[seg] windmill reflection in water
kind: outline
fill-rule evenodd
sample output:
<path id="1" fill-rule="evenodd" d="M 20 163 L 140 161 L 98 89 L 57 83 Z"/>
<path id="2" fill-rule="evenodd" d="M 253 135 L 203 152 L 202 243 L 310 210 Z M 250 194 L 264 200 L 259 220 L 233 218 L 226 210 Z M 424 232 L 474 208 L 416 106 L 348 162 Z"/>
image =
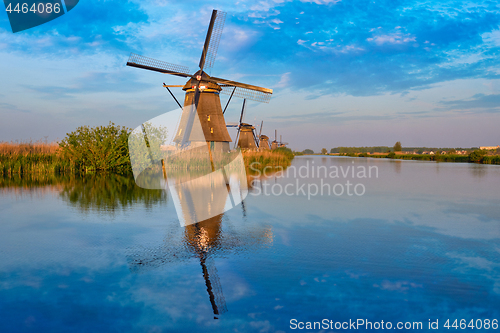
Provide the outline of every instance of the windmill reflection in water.
<path id="1" fill-rule="evenodd" d="M 202 273 L 214 315 L 214 319 L 218 319 L 219 315 L 227 311 L 225 300 L 215 264 L 214 259 L 224 257 L 230 254 L 245 253 L 261 247 L 271 246 L 273 235 L 271 228 L 263 226 L 257 229 L 241 224 L 237 226 L 230 223 L 229 219 L 222 213 L 197 223 L 190 224 L 188 220 L 184 228 L 182 243 L 175 244 L 170 239 L 166 239 L 165 245 L 155 248 L 143 249 L 139 251 L 135 250 L 128 258 L 130 270 L 137 273 L 151 269 L 156 269 L 162 266 L 190 260 L 195 258 L 199 261 L 202 268 Z M 215 182 L 211 179 L 206 177 L 199 177 L 193 180 L 178 183 L 175 187 L 176 192 L 171 191 L 176 198 L 172 198 L 183 211 L 194 213 L 191 217 L 207 214 L 212 210 L 217 211 L 224 211 L 224 207 L 232 195 L 231 182 L 237 181 L 233 173 L 230 185 L 219 182 Z M 215 194 L 212 201 L 204 204 L 197 202 L 196 197 L 208 191 Z M 246 221 L 246 214 L 243 201 L 242 200 L 243 220 Z M 226 193 L 225 197 L 219 193 Z M 241 177 L 247 177 L 243 173 Z M 169 177 L 168 182 L 173 181 Z"/>

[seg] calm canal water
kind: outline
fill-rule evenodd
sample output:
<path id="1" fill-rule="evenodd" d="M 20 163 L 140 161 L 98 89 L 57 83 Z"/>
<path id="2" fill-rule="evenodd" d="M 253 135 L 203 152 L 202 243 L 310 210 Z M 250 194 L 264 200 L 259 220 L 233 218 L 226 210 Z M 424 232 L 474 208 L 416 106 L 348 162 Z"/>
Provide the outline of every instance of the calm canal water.
<path id="1" fill-rule="evenodd" d="M 222 215 L 196 225 L 181 228 L 169 191 L 138 189 L 131 178 L 113 175 L 101 175 L 77 179 L 64 178 L 41 181 L 3 181 L 0 195 L 0 332 L 294 332 L 293 323 L 321 322 L 325 319 L 332 325 L 360 319 L 374 323 L 422 322 L 423 331 L 428 329 L 429 320 L 438 321 L 439 331 L 450 331 L 444 327 L 447 319 L 480 322 L 500 320 L 500 166 L 389 160 L 381 159 L 304 156 L 295 158 L 287 174 L 255 179 L 243 204 Z M 319 327 L 312 331 L 335 332 L 348 330 Z M 374 328 L 359 326 L 360 331 L 381 331 Z M 451 331 L 473 331 L 477 328 L 456 329 L 451 327 Z"/>

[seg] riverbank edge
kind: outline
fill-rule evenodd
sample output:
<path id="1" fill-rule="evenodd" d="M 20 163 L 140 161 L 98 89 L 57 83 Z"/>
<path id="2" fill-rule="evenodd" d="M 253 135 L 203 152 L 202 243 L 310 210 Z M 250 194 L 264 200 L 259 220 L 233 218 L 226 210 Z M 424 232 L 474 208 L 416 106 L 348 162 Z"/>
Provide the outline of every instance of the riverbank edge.
<path id="1" fill-rule="evenodd" d="M 16 175 L 29 175 L 36 174 L 40 175 L 51 174 L 65 174 L 92 173 L 100 171 L 88 170 L 79 170 L 72 162 L 61 157 L 57 151 L 53 153 L 6 154 L 0 154 L 0 176 L 9 177 Z M 274 150 L 258 151 L 243 150 L 242 153 L 245 165 L 247 169 L 258 169 L 262 170 L 267 167 L 278 168 L 284 168 L 288 167 L 295 156 L 291 150 L 287 148 L 279 148 Z M 109 170 L 106 172 L 128 173 L 132 172 L 131 166 L 117 170 Z"/>
<path id="2" fill-rule="evenodd" d="M 355 154 L 333 154 L 309 154 L 312 156 L 336 156 L 355 157 L 382 158 L 406 160 L 427 161 L 441 162 L 464 163 L 489 164 L 500 165 L 500 155 L 471 156 L 472 153 L 468 155 L 446 154 L 437 155 L 417 154 L 396 154 L 392 153 L 384 154 L 369 154 L 365 153 Z"/>

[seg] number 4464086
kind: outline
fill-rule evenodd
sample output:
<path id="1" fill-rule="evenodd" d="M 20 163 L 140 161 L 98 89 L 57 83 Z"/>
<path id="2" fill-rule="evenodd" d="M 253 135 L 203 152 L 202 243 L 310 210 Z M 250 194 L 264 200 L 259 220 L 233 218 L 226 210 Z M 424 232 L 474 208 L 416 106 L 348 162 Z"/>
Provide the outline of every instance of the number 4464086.
<path id="1" fill-rule="evenodd" d="M 47 13 L 49 14 L 53 12 L 58 14 L 61 10 L 60 2 L 55 4 L 49 3 L 33 3 L 31 7 L 26 3 L 17 3 L 13 9 L 10 2 L 5 10 L 10 13 L 14 12 L 21 13 L 26 13 L 30 12 L 35 13 Z"/>
<path id="2" fill-rule="evenodd" d="M 485 329 L 498 329 L 498 319 L 489 320 L 491 319 L 479 319 L 475 320 L 473 319 L 467 322 L 464 318 L 460 320 L 456 319 L 451 323 L 449 318 L 443 326 L 448 329 Z"/>

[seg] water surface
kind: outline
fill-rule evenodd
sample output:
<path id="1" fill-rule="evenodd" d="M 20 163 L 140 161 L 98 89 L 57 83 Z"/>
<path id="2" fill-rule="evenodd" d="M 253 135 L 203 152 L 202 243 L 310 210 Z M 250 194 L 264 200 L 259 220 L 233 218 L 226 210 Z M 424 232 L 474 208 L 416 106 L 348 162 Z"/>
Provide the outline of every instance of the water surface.
<path id="1" fill-rule="evenodd" d="M 289 332 L 291 319 L 304 322 L 327 319 L 340 322 L 359 319 L 398 322 L 423 322 L 425 330 L 429 319 L 443 323 L 448 319 L 500 319 L 500 167 L 487 165 L 312 156 L 303 156 L 293 160 L 292 168 L 324 166 L 330 171 L 334 167 L 377 167 L 379 177 L 361 178 L 350 174 L 336 178 L 320 176 L 299 177 L 273 177 L 256 180 L 243 204 L 208 221 L 187 227 L 181 227 L 168 191 L 138 189 L 129 177 L 111 175 L 31 181 L 2 181 L 0 192 L 0 332 Z M 347 182 L 364 185 L 364 195 L 307 194 L 291 191 L 302 185 L 343 184 Z M 266 195 L 264 188 L 277 190 L 288 185 L 289 195 Z"/>

